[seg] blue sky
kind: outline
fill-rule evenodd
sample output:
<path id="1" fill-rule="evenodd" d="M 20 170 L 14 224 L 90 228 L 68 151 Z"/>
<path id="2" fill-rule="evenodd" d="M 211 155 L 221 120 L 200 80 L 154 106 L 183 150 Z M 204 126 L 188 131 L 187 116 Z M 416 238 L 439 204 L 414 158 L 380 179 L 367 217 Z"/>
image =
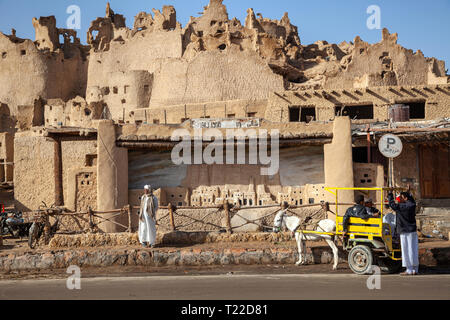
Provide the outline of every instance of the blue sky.
<path id="1" fill-rule="evenodd" d="M 446 62 L 446 69 L 450 68 L 450 0 L 435 0 L 431 1 L 417 0 L 323 0 L 319 1 L 291 0 L 264 1 L 258 0 L 223 0 L 227 7 L 230 18 L 236 17 L 244 23 L 247 9 L 251 7 L 257 12 L 268 18 L 279 19 L 287 11 L 293 24 L 298 26 L 302 43 L 307 44 L 320 40 L 325 40 L 331 43 L 338 43 L 342 41 L 352 41 L 356 35 L 371 43 L 378 42 L 381 38 L 381 30 L 369 30 L 365 24 L 369 16 L 365 10 L 371 5 L 378 5 L 381 10 L 381 26 L 399 34 L 399 43 L 408 49 L 421 50 L 428 57 L 435 57 Z M 34 31 L 31 20 L 34 17 L 55 15 L 58 27 L 65 28 L 68 15 L 66 11 L 68 6 L 75 4 L 81 8 L 81 30 L 77 30 L 82 43 L 86 42 L 86 32 L 92 20 L 105 14 L 106 0 L 0 0 L 0 31 L 9 34 L 11 28 L 15 28 L 19 37 L 34 39 Z M 126 17 L 128 27 L 132 27 L 135 15 L 141 11 L 151 12 L 151 8 L 161 9 L 164 4 L 176 6 L 177 19 L 184 26 L 192 15 L 197 17 L 210 0 L 110 0 L 112 9 Z"/>

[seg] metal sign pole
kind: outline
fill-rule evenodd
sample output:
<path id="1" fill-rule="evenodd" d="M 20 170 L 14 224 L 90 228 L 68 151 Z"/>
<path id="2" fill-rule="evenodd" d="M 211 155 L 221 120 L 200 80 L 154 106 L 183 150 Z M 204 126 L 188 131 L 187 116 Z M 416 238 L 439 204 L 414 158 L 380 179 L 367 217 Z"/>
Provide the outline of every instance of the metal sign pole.
<path id="1" fill-rule="evenodd" d="M 388 159 L 388 186 L 393 189 L 395 181 L 393 159 L 397 157 L 401 154 L 403 147 L 401 140 L 396 136 L 391 134 L 383 135 L 379 141 L 379 149 L 382 154 Z"/>
<path id="2" fill-rule="evenodd" d="M 388 177 L 389 183 L 389 187 L 392 188 L 394 187 L 394 175 L 393 162 L 393 158 L 389 158 L 389 173 Z"/>

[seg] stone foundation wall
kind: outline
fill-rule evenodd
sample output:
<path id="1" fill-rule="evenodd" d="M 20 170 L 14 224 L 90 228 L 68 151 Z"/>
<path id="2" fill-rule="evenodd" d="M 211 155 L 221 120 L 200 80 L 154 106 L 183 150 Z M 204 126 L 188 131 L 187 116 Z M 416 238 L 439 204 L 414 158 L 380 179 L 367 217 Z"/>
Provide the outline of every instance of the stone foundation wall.
<path id="1" fill-rule="evenodd" d="M 197 249 L 193 248 L 164 250 L 140 249 L 67 250 L 57 250 L 49 252 L 19 253 L 0 255 L 0 272 L 5 273 L 30 270 L 55 269 L 64 269 L 71 265 L 76 265 L 82 268 L 91 267 L 103 268 L 113 266 L 144 266 L 148 267 L 179 266 L 235 265 L 280 264 L 294 264 L 298 258 L 297 248 L 257 248 L 232 247 L 224 249 Z M 448 265 L 450 257 L 450 247 L 419 249 L 420 264 L 429 266 L 442 265 Z M 330 264 L 333 258 L 330 247 L 308 247 L 305 254 L 306 262 L 310 264 Z M 346 262 L 347 258 L 345 252 L 339 251 L 339 263 Z"/>

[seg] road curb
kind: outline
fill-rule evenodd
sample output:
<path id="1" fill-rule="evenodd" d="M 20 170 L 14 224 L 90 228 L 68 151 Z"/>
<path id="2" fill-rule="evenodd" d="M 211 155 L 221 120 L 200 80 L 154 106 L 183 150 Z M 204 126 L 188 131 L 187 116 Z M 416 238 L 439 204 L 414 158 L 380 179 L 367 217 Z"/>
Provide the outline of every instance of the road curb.
<path id="1" fill-rule="evenodd" d="M 51 269 L 63 269 L 73 265 L 81 267 L 139 266 L 157 267 L 168 266 L 200 266 L 223 265 L 253 265 L 276 264 L 294 264 L 298 258 L 298 251 L 294 248 L 270 248 L 258 249 L 238 248 L 216 249 L 165 249 L 120 249 L 74 250 L 62 250 L 47 252 L 30 252 L 18 254 L 13 253 L 0 256 L 0 272 Z M 421 264 L 429 266 L 444 265 L 450 265 L 450 247 L 442 248 L 421 248 L 419 252 Z M 332 254 L 329 247 L 313 247 L 307 249 L 306 260 L 308 264 L 330 264 L 332 260 Z M 346 254 L 343 252 L 339 252 L 339 262 L 346 262 Z"/>

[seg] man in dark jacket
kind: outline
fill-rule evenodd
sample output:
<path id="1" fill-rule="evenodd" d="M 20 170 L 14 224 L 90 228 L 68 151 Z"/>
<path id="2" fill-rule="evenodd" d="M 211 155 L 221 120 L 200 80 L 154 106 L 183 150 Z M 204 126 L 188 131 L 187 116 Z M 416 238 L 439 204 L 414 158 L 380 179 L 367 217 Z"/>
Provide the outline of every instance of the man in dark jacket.
<path id="1" fill-rule="evenodd" d="M 363 219 L 368 219 L 373 217 L 368 213 L 364 204 L 364 196 L 360 195 L 359 195 L 355 198 L 355 202 L 356 204 L 352 207 L 347 209 L 343 219 L 343 234 L 344 238 L 347 234 L 348 230 L 348 225 L 350 217 L 355 217 Z"/>
<path id="2" fill-rule="evenodd" d="M 369 199 L 365 201 L 365 205 L 367 213 L 370 215 L 374 218 L 379 218 L 380 216 L 380 211 L 375 207 L 374 207 L 372 199 Z"/>
<path id="3" fill-rule="evenodd" d="M 394 195 L 391 193 L 388 194 L 389 205 L 396 213 L 396 231 L 400 236 L 402 255 L 402 263 L 403 267 L 406 267 L 406 271 L 401 274 L 410 275 L 414 275 L 418 274 L 419 261 L 418 258 L 418 241 L 416 221 L 415 217 L 416 213 L 416 203 L 412 195 L 408 192 L 402 192 L 400 195 L 400 200 L 397 204 L 394 199 Z"/>

